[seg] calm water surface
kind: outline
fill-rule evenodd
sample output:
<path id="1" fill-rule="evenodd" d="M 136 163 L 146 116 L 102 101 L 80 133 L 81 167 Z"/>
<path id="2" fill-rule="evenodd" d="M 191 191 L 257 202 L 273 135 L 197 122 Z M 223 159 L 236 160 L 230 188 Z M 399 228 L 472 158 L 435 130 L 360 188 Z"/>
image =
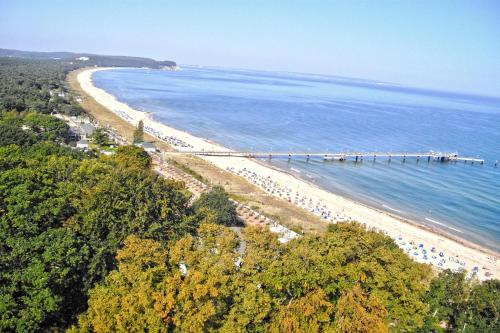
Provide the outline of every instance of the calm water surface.
<path id="1" fill-rule="evenodd" d="M 388 210 L 395 210 L 403 215 L 500 251 L 500 167 L 493 167 L 495 160 L 500 160 L 500 99 L 471 96 L 413 89 L 370 81 L 315 75 L 188 67 L 179 72 L 161 71 L 142 69 L 120 69 L 96 72 L 93 77 L 95 84 L 136 109 L 153 112 L 156 119 L 200 137 L 207 138 L 233 149 L 264 151 L 437 151 L 457 152 L 461 155 L 476 156 L 486 159 L 486 165 L 434 163 L 394 160 L 390 163 L 382 159 L 375 161 L 365 160 L 362 164 L 297 160 L 289 162 L 273 160 L 273 164 L 289 169 L 298 175 L 327 189 Z"/>

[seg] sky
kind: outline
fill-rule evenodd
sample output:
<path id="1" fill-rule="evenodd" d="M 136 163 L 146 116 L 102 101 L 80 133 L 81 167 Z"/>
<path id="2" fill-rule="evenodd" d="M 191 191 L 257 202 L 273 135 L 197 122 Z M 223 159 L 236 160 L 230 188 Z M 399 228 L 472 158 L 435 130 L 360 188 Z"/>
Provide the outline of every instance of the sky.
<path id="1" fill-rule="evenodd" d="M 181 64 L 229 67 L 337 75 L 383 81 L 418 87 L 500 97 L 500 0 L 343 1 L 293 1 L 259 0 L 207 1 L 87 0 L 83 1 L 59 0 L 0 0 L 0 48 L 42 51 L 68 51 L 152 57 L 158 60 L 173 60 Z"/>

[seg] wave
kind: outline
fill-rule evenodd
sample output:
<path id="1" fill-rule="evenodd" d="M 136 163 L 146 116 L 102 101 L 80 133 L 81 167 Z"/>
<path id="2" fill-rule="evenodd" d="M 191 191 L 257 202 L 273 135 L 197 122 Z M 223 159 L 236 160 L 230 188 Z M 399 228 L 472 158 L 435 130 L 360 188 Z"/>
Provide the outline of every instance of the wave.
<path id="1" fill-rule="evenodd" d="M 435 224 L 437 224 L 441 226 L 443 226 L 447 228 L 455 231 L 461 233 L 463 233 L 464 232 L 460 230 L 449 226 L 441 222 L 439 222 L 437 221 L 426 217 L 425 220 Z"/>

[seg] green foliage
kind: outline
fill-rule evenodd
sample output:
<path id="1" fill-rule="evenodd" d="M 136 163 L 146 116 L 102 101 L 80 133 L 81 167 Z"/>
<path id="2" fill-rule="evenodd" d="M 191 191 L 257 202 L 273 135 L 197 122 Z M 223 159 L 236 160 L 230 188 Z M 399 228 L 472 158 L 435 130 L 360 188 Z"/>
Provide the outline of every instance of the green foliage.
<path id="1" fill-rule="evenodd" d="M 391 326 L 397 332 L 411 332 L 421 326 L 428 309 L 422 301 L 431 271 L 425 266 L 412 261 L 384 235 L 364 231 L 359 225 L 339 224 L 322 236 L 307 236 L 284 245 L 278 242 L 275 235 L 261 229 L 248 229 L 241 240 L 228 227 L 212 224 L 201 224 L 196 236 L 189 235 L 165 246 L 136 238 L 128 239 L 127 246 L 119 256 L 118 270 L 111 273 L 106 280 L 91 292 L 88 312 L 81 317 L 78 329 L 104 332 L 112 328 L 124 332 L 138 329 L 142 331 L 171 331 L 194 332 L 207 331 L 236 332 L 387 332 Z M 240 254 L 237 250 L 240 241 L 247 243 L 245 251 Z"/>
<path id="2" fill-rule="evenodd" d="M 136 234 L 142 237 L 147 237 L 162 241 L 173 238 L 189 230 L 189 222 L 185 217 L 188 211 L 187 205 L 189 197 L 183 193 L 179 183 L 166 180 L 148 170 L 141 171 L 126 169 L 114 169 L 112 173 L 101 175 L 98 182 L 83 189 L 80 197 L 72 201 L 77 213 L 68 220 L 66 226 L 83 237 L 92 248 L 93 256 L 89 270 L 92 276 L 91 283 L 105 276 L 115 265 L 114 257 L 124 238 L 130 234 Z"/>
<path id="3" fill-rule="evenodd" d="M 78 164 L 72 157 L 64 156 L 37 154 L 33 152 L 33 148 L 22 151 L 10 146 L 0 152 L 1 169 L 0 176 L 0 275 L 1 296 L 0 305 L 1 330 L 33 331 L 49 324 L 64 324 L 68 314 L 80 310 L 85 296 L 83 289 L 77 287 L 82 283 L 82 274 L 88 253 L 87 248 L 71 231 L 62 228 L 62 222 L 73 213 L 69 203 L 71 197 L 76 193 L 76 189 L 69 180 L 71 171 Z"/>
<path id="4" fill-rule="evenodd" d="M 47 52 L 25 51 L 6 49 L 0 49 L 0 56 L 15 57 L 26 59 L 49 59 L 53 62 L 57 61 L 52 59 L 61 59 L 56 62 L 65 64 L 78 63 L 83 66 L 114 67 L 132 67 L 139 68 L 143 67 L 160 69 L 164 66 L 176 66 L 175 61 L 157 61 L 153 59 L 140 57 L 120 56 L 113 56 L 84 53 L 62 52 Z M 85 57 L 90 58 L 86 61 L 74 60 L 81 57 Z"/>
<path id="5" fill-rule="evenodd" d="M 235 226 L 241 224 L 237 216 L 236 209 L 234 203 L 230 200 L 229 196 L 222 187 L 216 185 L 210 192 L 202 194 L 198 200 L 193 205 L 194 210 L 202 215 L 209 211 L 216 213 L 215 223 L 227 226 Z"/>
<path id="6" fill-rule="evenodd" d="M 114 268 L 116 251 L 128 235 L 134 233 L 164 242 L 190 231 L 196 221 L 188 215 L 190 211 L 187 205 L 189 198 L 181 184 L 160 178 L 147 168 L 140 168 L 145 162 L 131 154 L 126 161 L 135 167 L 107 158 L 97 159 L 70 149 L 47 143 L 39 143 L 23 149 L 13 144 L 0 149 L 0 331 L 33 331 L 48 329 L 52 326 L 64 327 L 80 312 L 85 308 L 87 290 Z"/>
<path id="7" fill-rule="evenodd" d="M 434 331 L 439 332 L 448 331 L 453 332 L 457 331 L 462 332 L 500 332 L 500 281 L 496 280 L 492 280 L 486 281 L 481 284 L 474 280 L 467 280 L 465 272 L 452 272 L 448 269 L 439 274 L 437 278 L 432 281 L 429 292 L 426 296 L 426 300 L 430 307 L 429 315 L 423 328 L 422 332 Z"/>
<path id="8" fill-rule="evenodd" d="M 65 141 L 68 136 L 69 127 L 63 121 L 51 116 L 33 113 L 24 113 L 20 114 L 15 112 L 0 114 L 0 146 L 15 144 L 22 146 L 28 146 L 40 141 L 44 141 L 61 142 Z"/>
<path id="9" fill-rule="evenodd" d="M 60 105 L 58 110 L 62 113 L 67 115 L 70 116 L 77 116 L 81 115 L 85 113 L 85 111 L 79 104 L 73 103 L 69 104 L 63 103 L 64 104 Z"/>
<path id="10" fill-rule="evenodd" d="M 500 332 L 500 280 L 489 280 L 479 284 L 473 285 L 467 304 L 467 309 L 456 323 L 458 328 L 462 327 L 464 332 L 483 332 L 487 333 Z"/>
<path id="11" fill-rule="evenodd" d="M 141 119 L 138 123 L 137 127 L 134 132 L 133 135 L 133 143 L 142 143 L 144 140 L 144 125 L 142 120 Z"/>
<path id="12" fill-rule="evenodd" d="M 110 140 L 106 131 L 101 128 L 97 128 L 92 135 L 92 137 L 91 137 L 94 143 L 100 146 L 106 146 L 110 145 Z"/>
<path id="13" fill-rule="evenodd" d="M 164 277 L 167 270 L 165 258 L 166 254 L 159 243 L 151 240 L 143 240 L 132 234 L 124 241 L 125 247 L 118 252 L 117 258 L 119 262 L 118 270 L 110 273 L 103 284 L 96 286 L 90 293 L 89 310 L 85 316 L 80 317 L 79 323 L 80 327 L 74 327 L 68 332 L 87 332 L 93 330 L 100 332 L 161 332 L 164 324 L 162 319 L 154 312 L 155 299 L 158 295 L 154 285 Z"/>
<path id="14" fill-rule="evenodd" d="M 29 128 L 33 132 L 37 134 L 38 141 L 44 141 L 46 140 L 51 141 L 64 140 L 68 137 L 69 127 L 65 122 L 61 120 L 51 116 L 41 114 L 31 113 L 26 115 L 23 119 L 23 124 Z"/>
<path id="15" fill-rule="evenodd" d="M 26 131 L 21 128 L 18 124 L 9 123 L 0 121 L 0 146 L 5 146 L 9 145 L 14 144 L 21 146 L 26 146 L 34 144 L 36 141 L 36 135 L 30 131 Z"/>
<path id="16" fill-rule="evenodd" d="M 121 165 L 130 168 L 134 167 L 140 169 L 147 169 L 151 167 L 152 159 L 150 155 L 141 147 L 138 147 L 134 145 L 130 145 L 126 146 L 119 146 L 115 151 L 115 155 L 110 159 L 117 162 Z"/>
<path id="17" fill-rule="evenodd" d="M 82 287 L 84 267 L 89 255 L 88 247 L 84 244 L 71 232 L 62 228 L 49 228 L 45 232 L 28 237 L 11 232 L 6 236 L 6 230 L 2 228 L 0 237 L 1 245 L 0 272 L 0 331 L 34 332 L 49 326 L 65 326 L 69 323 L 66 321 L 84 308 L 85 293 Z"/>
<path id="18" fill-rule="evenodd" d="M 67 90 L 64 83 L 66 75 L 69 71 L 76 69 L 79 65 L 74 65 L 69 62 L 50 60 L 37 60 L 10 58 L 0 58 L 0 110 L 15 111 L 21 112 L 26 111 L 48 114 L 55 111 L 62 112 L 66 112 L 70 110 L 69 114 L 75 115 L 82 111 L 70 97 L 59 97 L 58 94 L 63 93 L 67 96 Z"/>

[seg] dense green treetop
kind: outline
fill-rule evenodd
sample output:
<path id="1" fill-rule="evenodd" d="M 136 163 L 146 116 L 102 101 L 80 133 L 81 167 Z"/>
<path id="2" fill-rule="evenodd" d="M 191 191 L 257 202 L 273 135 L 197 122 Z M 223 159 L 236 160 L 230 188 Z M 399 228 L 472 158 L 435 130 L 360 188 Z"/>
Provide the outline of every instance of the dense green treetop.
<path id="1" fill-rule="evenodd" d="M 82 111 L 69 95 L 68 90 L 65 85 L 65 78 L 68 72 L 78 68 L 78 66 L 70 63 L 51 60 L 34 60 L 11 58 L 0 58 L 0 110 L 13 111 L 28 111 L 49 114 L 55 111 L 64 112 L 78 113 Z"/>
<path id="2" fill-rule="evenodd" d="M 0 292 L 0 330 L 34 331 L 50 325 L 63 325 L 86 306 L 86 291 L 116 266 L 115 256 L 123 241 L 130 233 L 164 242 L 181 236 L 194 228 L 189 226 L 196 223 L 190 215 L 188 204 L 189 196 L 181 184 L 161 178 L 148 168 L 137 168 L 143 165 L 141 161 L 131 162 L 133 158 L 129 155 L 126 161 L 134 167 L 121 163 L 120 154 L 115 159 L 105 158 L 99 159 L 70 150 L 58 148 L 52 144 L 46 143 L 22 149 L 15 145 L 0 148 Z"/>
<path id="3" fill-rule="evenodd" d="M 228 194 L 221 186 L 215 186 L 209 192 L 202 194 L 198 200 L 194 203 L 193 207 L 195 211 L 202 215 L 207 211 L 216 212 L 215 223 L 227 226 L 234 226 L 242 224 L 237 217 L 236 208 L 233 202 L 231 202 Z"/>
<path id="4" fill-rule="evenodd" d="M 118 253 L 118 270 L 111 273 L 104 283 L 92 290 L 87 313 L 80 318 L 79 330 L 105 332 L 112 328 L 124 332 L 133 330 L 195 332 L 215 330 L 225 332 L 259 332 L 263 331 L 318 332 L 387 332 L 391 326 L 393 331 L 411 332 L 422 326 L 429 309 L 423 301 L 431 275 L 430 268 L 414 262 L 395 246 L 388 246 L 392 241 L 384 235 L 366 231 L 356 224 L 339 224 L 323 235 L 302 237 L 285 245 L 278 242 L 277 237 L 262 229 L 248 229 L 241 240 L 228 228 L 212 224 L 202 224 L 195 237 L 190 235 L 165 246 L 135 237 L 127 239 L 125 248 Z M 242 240 L 248 244 L 243 255 L 236 250 Z M 127 301 L 131 299 L 139 300 L 140 303 Z"/>

